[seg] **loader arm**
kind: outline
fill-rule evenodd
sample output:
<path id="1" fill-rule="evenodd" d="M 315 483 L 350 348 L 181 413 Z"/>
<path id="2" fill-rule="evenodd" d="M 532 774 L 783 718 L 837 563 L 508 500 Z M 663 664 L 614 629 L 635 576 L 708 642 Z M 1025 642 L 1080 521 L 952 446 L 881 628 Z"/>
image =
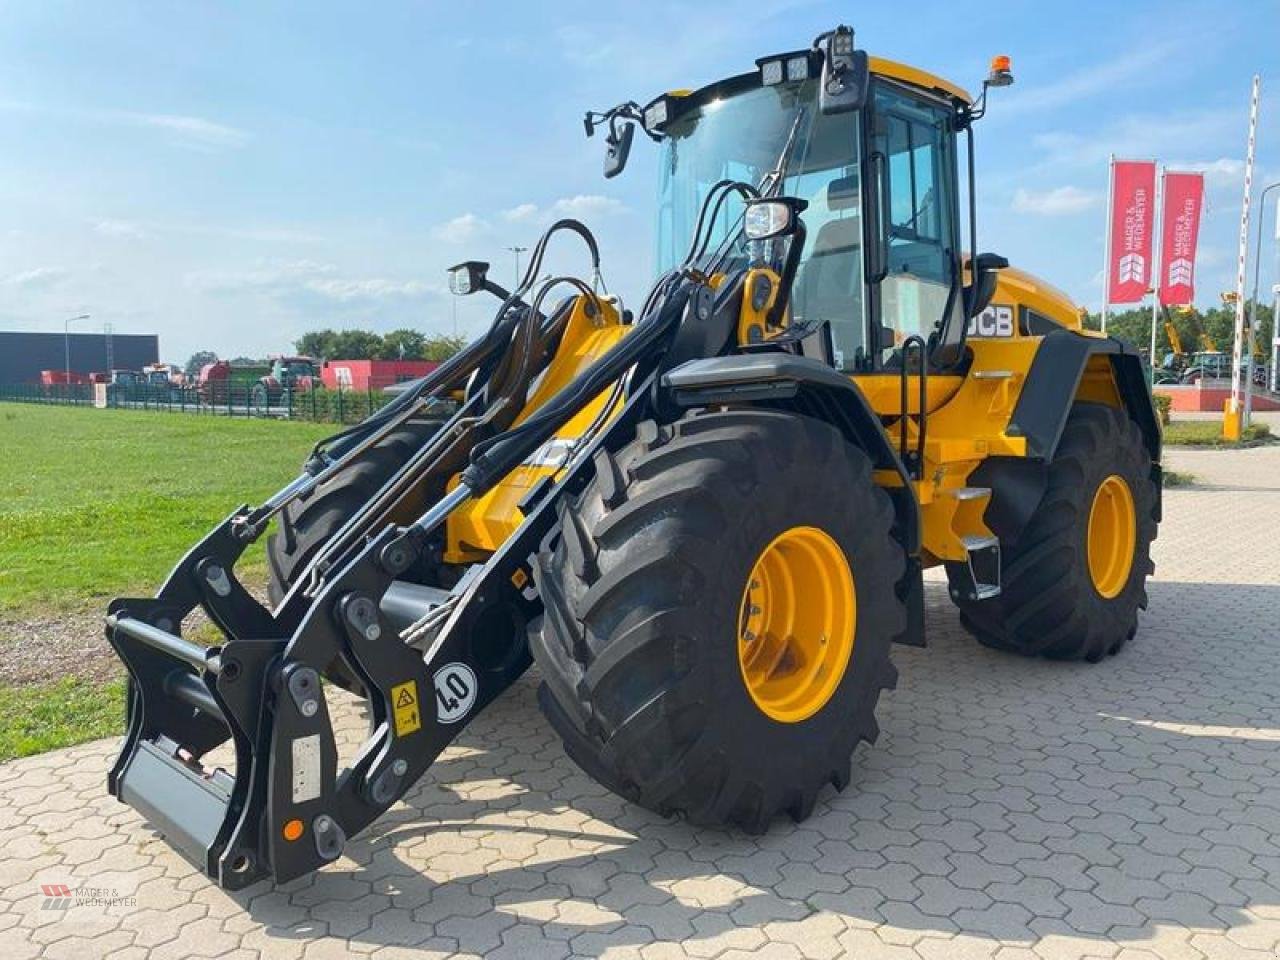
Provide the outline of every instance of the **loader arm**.
<path id="1" fill-rule="evenodd" d="M 541 609 L 528 583 L 529 558 L 554 527 L 558 494 L 573 487 L 597 445 L 633 424 L 647 403 L 661 357 L 699 280 L 669 274 L 660 283 L 628 335 L 512 427 L 539 366 L 491 363 L 514 343 L 543 361 L 564 311 L 539 312 L 542 290 L 525 309 L 503 308 L 493 331 L 387 415 L 374 415 L 366 430 L 344 434 L 313 459 L 308 472 L 259 509 L 239 508 L 187 553 L 154 599 L 118 599 L 110 605 L 106 635 L 129 671 L 128 730 L 108 780 L 110 792 L 139 810 L 174 846 L 225 888 L 239 888 L 267 875 L 285 882 L 339 857 L 345 843 L 399 799 L 470 720 L 529 666 L 524 630 Z M 246 547 L 290 497 L 302 496 L 363 447 L 471 377 L 470 393 L 447 423 L 343 529 L 334 546 L 274 611 L 263 606 L 239 582 L 233 568 Z M 484 493 L 548 441 L 586 402 L 627 377 L 631 388 L 613 418 L 592 434 L 536 500 L 515 535 L 450 589 L 419 587 L 401 580 L 454 508 Z M 336 666 L 368 700 L 369 734 L 349 768 L 341 771 L 321 679 Z M 199 606 L 226 638 L 218 647 L 203 647 L 181 637 L 181 622 Z M 228 741 L 235 754 L 235 773 L 205 767 L 201 758 Z M 426 510 L 406 521 L 394 521 L 424 486 L 432 495 Z M 569 301 L 578 308 L 609 309 L 588 290 Z M 421 598 L 405 618 L 405 595 Z M 488 381 L 473 380 L 490 363 Z"/>

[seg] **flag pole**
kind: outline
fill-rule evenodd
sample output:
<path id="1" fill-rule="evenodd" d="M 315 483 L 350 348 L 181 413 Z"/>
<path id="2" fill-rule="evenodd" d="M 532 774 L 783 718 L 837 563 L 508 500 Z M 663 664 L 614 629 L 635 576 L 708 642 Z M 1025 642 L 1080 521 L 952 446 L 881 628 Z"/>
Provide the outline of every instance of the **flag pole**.
<path id="1" fill-rule="evenodd" d="M 1103 277 L 1103 295 L 1101 311 L 1101 332 L 1105 334 L 1107 330 L 1108 314 L 1108 304 L 1110 288 L 1110 273 L 1112 265 L 1112 226 L 1113 218 L 1115 153 L 1109 155 L 1106 216 L 1105 253 Z"/>
<path id="2" fill-rule="evenodd" d="M 1161 262 L 1163 241 L 1162 228 L 1162 205 L 1165 186 L 1166 169 L 1161 166 L 1156 182 L 1155 204 L 1151 221 L 1152 237 L 1152 267 L 1150 273 L 1152 284 L 1152 307 L 1149 360 L 1151 384 L 1154 388 L 1156 372 L 1155 358 L 1156 354 L 1158 313 L 1160 304 Z"/>
<path id="3" fill-rule="evenodd" d="M 1245 332 L 1245 277 L 1249 238 L 1248 233 L 1252 178 L 1255 155 L 1256 128 L 1260 88 L 1260 75 L 1254 74 L 1252 82 L 1250 112 L 1238 254 L 1234 334 L 1232 354 L 1232 393 L 1224 414 L 1223 435 L 1226 440 L 1239 440 L 1248 424 L 1248 408 L 1242 402 L 1245 390 L 1251 391 L 1253 385 L 1244 383 L 1243 367 Z"/>

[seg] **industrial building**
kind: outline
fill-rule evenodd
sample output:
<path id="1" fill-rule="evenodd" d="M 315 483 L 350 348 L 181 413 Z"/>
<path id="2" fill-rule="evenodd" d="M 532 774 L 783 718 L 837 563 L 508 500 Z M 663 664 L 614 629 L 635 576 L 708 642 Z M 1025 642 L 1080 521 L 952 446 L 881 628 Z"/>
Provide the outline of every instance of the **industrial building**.
<path id="1" fill-rule="evenodd" d="M 68 337 L 56 332 L 0 331 L 0 385 L 39 383 L 41 370 L 63 370 L 66 365 L 73 373 L 86 374 L 117 369 L 140 370 L 144 365 L 159 362 L 158 334 L 138 334 L 71 333 Z"/>

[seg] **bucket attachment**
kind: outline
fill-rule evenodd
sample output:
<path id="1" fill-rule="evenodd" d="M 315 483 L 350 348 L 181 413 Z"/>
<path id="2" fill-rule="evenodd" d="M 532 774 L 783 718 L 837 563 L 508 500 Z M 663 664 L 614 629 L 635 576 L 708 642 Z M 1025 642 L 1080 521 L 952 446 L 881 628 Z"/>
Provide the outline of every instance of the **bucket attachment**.
<path id="1" fill-rule="evenodd" d="M 478 582 L 474 577 L 453 592 L 390 580 L 377 558 L 396 533 L 391 527 L 326 587 L 292 635 L 271 632 L 272 618 L 231 576 L 229 558 L 201 552 L 226 542 L 216 531 L 184 560 L 157 599 L 118 599 L 110 605 L 105 632 L 129 672 L 128 727 L 123 748 L 109 775 L 109 792 L 141 813 L 181 853 L 226 889 L 237 889 L 268 875 L 283 883 L 337 859 L 347 842 L 404 794 L 473 715 L 508 686 L 529 665 L 522 634 L 524 598 L 512 588 L 491 593 L 512 633 L 503 644 L 473 642 L 491 617 L 462 602 Z M 369 714 L 369 735 L 348 769 L 340 770 L 334 730 L 323 688 L 325 674 L 355 677 Z M 230 639 L 208 648 L 180 636 L 181 622 L 194 607 L 176 597 L 183 582 L 207 585 L 202 604 Z M 432 617 L 465 625 L 435 633 L 429 657 L 401 637 Z M 230 517 L 219 530 L 232 530 Z"/>

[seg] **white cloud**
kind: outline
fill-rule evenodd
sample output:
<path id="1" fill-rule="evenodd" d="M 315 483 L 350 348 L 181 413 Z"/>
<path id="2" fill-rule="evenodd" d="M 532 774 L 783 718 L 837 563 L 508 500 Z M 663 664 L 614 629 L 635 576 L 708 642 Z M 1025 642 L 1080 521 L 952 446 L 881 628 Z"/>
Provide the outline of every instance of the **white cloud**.
<path id="1" fill-rule="evenodd" d="M 278 300 L 315 299 L 347 304 L 381 302 L 440 294 L 442 288 L 414 279 L 407 280 L 383 277 L 355 278 L 342 275 L 337 267 L 331 264 L 305 260 L 268 261 L 255 269 L 243 271 L 196 271 L 186 276 L 188 285 L 200 291 L 218 294 L 264 293 Z"/>
<path id="2" fill-rule="evenodd" d="M 502 212 L 503 218 L 509 222 L 525 222 L 534 219 L 538 212 L 538 208 L 536 204 L 530 203 L 523 203 Z"/>
<path id="3" fill-rule="evenodd" d="M 103 219 L 93 222 L 93 230 L 97 233 L 104 236 L 132 239 L 140 239 L 145 237 L 146 233 L 140 225 L 131 221 L 107 219 Z"/>
<path id="4" fill-rule="evenodd" d="M 617 199 L 597 194 L 581 194 L 558 199 L 544 209 L 533 203 L 523 203 L 502 212 L 502 216 L 506 221 L 516 223 L 548 223 L 552 220 L 565 217 L 587 220 L 620 214 L 627 211 L 627 207 Z"/>
<path id="5" fill-rule="evenodd" d="M 613 215 L 624 212 L 627 207 L 615 198 L 592 194 L 582 194 L 557 200 L 551 207 L 551 214 L 558 216 L 568 216 L 578 218 Z"/>
<path id="6" fill-rule="evenodd" d="M 1095 193 L 1070 185 L 1066 185 L 1044 191 L 1034 191 L 1023 188 L 1016 189 L 1013 199 L 1013 208 L 1016 212 L 1047 216 L 1058 216 L 1074 214 L 1091 208 L 1098 204 L 1101 198 Z"/>
<path id="7" fill-rule="evenodd" d="M 487 228 L 488 224 L 475 214 L 468 212 L 452 219 L 434 228 L 433 233 L 439 239 L 447 243 L 456 244 L 463 244 L 473 239 Z"/>
<path id="8" fill-rule="evenodd" d="M 69 271 L 58 267 L 40 267 L 13 274 L 0 280 L 0 284 L 7 286 L 29 289 L 45 288 L 61 282 L 69 276 Z"/>
<path id="9" fill-rule="evenodd" d="M 202 118 L 193 116 L 131 112 L 118 112 L 120 121 L 163 130 L 173 135 L 176 141 L 184 145 L 201 148 L 239 148 L 249 141 L 249 135 L 246 131 Z"/>
<path id="10" fill-rule="evenodd" d="M 244 130 L 197 116 L 125 110 L 64 107 L 12 100 L 0 100 L 0 110 L 57 117 L 83 122 L 148 128 L 167 132 L 176 145 L 203 150 L 236 148 L 244 146 L 250 140 L 250 134 Z"/>

